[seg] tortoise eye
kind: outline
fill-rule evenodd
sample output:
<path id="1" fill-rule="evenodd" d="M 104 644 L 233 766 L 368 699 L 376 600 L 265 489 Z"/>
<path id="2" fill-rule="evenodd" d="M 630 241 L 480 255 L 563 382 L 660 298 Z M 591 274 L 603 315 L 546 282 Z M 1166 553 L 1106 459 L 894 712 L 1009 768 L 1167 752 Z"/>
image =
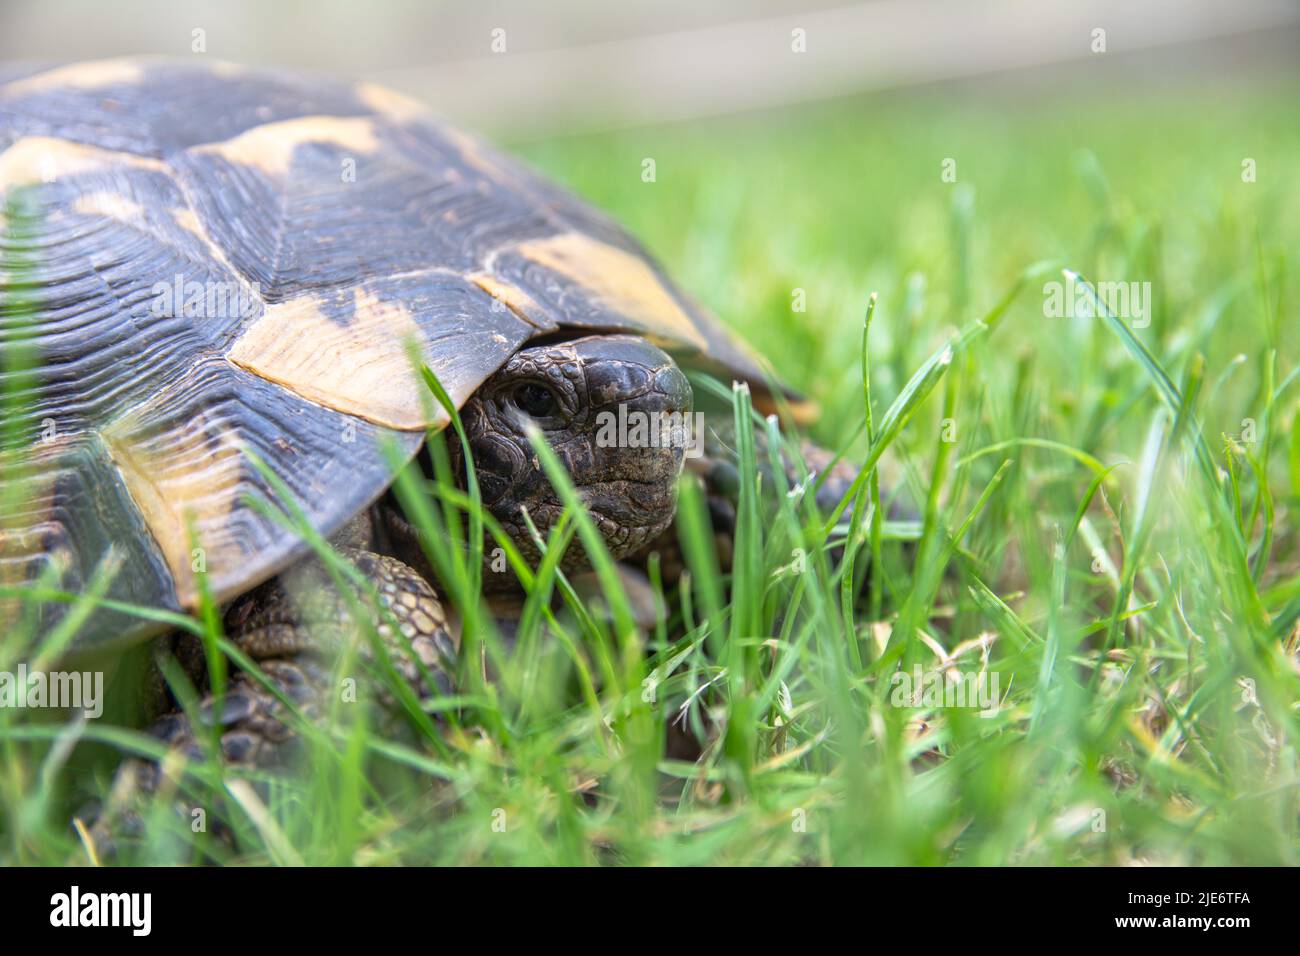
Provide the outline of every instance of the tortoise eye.
<path id="1" fill-rule="evenodd" d="M 530 382 L 519 386 L 514 393 L 515 404 L 523 411 L 535 418 L 545 418 L 555 413 L 558 405 L 554 393 L 548 388 L 542 385 Z"/>

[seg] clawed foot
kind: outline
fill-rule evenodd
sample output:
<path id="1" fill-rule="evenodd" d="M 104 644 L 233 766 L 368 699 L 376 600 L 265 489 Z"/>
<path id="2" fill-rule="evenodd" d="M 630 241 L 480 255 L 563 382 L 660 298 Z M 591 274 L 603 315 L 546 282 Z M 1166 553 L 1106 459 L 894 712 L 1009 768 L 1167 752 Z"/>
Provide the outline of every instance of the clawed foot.
<path id="1" fill-rule="evenodd" d="M 321 723 L 334 691 L 355 701 L 356 685 L 335 688 L 330 661 L 351 645 L 363 660 L 375 660 L 365 629 L 373 627 L 394 670 L 422 702 L 451 694 L 459 641 L 434 590 L 416 571 L 393 557 L 357 549 L 341 549 L 378 595 L 377 603 L 360 588 L 345 597 L 318 563 L 303 565 L 257 589 L 236 603 L 227 615 L 227 629 L 234 644 L 257 665 L 260 675 L 234 670 L 220 699 L 208 691 L 191 715 L 178 708 L 159 717 L 148 731 L 168 746 L 168 756 L 160 763 L 131 758 L 119 767 L 105 805 L 89 824 L 76 823 L 91 856 L 100 860 L 116 857 L 122 844 L 140 840 L 145 806 L 158 799 L 172 800 L 177 813 L 188 818 L 199 810 L 177 797 L 186 764 L 207 762 L 215 746 L 226 771 L 284 770 L 299 763 L 304 749 L 298 722 Z M 396 711 L 397 702 L 391 690 L 380 681 L 376 698 L 386 712 Z M 353 613 L 358 606 L 367 617 L 358 628 Z M 188 674 L 201 687 L 206 687 L 206 674 Z M 191 648 L 184 656 L 191 661 L 203 658 Z"/>

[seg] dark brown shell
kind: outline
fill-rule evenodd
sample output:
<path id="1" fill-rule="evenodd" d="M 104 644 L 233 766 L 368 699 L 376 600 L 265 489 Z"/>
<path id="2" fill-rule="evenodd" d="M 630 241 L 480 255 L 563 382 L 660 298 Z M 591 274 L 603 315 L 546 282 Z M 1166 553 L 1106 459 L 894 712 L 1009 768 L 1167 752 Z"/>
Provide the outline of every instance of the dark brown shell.
<path id="1" fill-rule="evenodd" d="M 671 283 L 637 243 L 606 217 L 497 152 L 431 119 L 418 104 L 382 88 L 206 63 L 125 58 L 47 69 L 8 67 L 0 91 L 0 396 L 7 398 L 0 466 L 0 593 L 4 630 L 22 613 L 47 630 L 64 608 L 15 599 L 14 589 L 38 583 L 76 593 L 107 572 L 111 599 L 177 610 L 195 607 L 200 568 L 217 600 L 225 601 L 277 572 L 304 549 L 300 541 L 255 505 L 275 498 L 248 456 L 253 452 L 287 485 L 315 528 L 328 535 L 379 495 L 391 478 L 379 440 L 386 436 L 403 459 L 415 453 L 426 427 L 441 425 L 413 372 L 406 345 L 412 341 L 459 404 L 528 339 L 565 328 L 633 331 L 756 383 L 764 378 L 752 357 Z M 138 619 L 101 609 L 82 626 L 75 646 L 92 647 L 148 632 Z"/>

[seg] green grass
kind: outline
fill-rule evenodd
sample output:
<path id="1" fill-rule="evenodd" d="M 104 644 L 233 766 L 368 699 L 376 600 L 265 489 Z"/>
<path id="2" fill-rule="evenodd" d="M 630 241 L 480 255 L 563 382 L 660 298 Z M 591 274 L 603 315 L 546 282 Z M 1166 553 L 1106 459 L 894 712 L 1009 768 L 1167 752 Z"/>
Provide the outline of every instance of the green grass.
<path id="1" fill-rule="evenodd" d="M 405 705 L 401 733 L 381 732 L 381 714 L 365 703 L 334 707 L 326 726 L 304 726 L 311 753 L 304 775 L 271 780 L 267 805 L 209 760 L 184 778 L 189 797 L 239 833 L 235 854 L 156 803 L 133 860 L 158 863 L 207 856 L 244 863 L 1055 864 L 1297 863 L 1296 652 L 1300 581 L 1294 514 L 1300 495 L 1299 365 L 1295 249 L 1300 246 L 1300 128 L 1294 123 L 1295 90 L 1239 87 L 1212 99 L 1134 93 L 989 103 L 924 94 L 843 102 L 765 115 L 527 144 L 520 152 L 629 224 L 692 291 L 824 408 L 812 434 L 823 444 L 872 465 L 841 513 L 856 534 L 774 481 L 759 482 L 756 446 L 740 442 L 737 553 L 730 575 L 719 570 L 699 488 L 683 484 L 679 533 L 692 571 L 686 584 L 664 583 L 668 620 L 639 634 L 615 593 L 607 616 L 585 607 L 556 565 L 560 550 L 581 537 L 607 586 L 617 575 L 577 509 L 552 531 L 537 570 L 505 546 L 529 593 L 518 643 L 507 649 L 478 600 L 477 564 L 452 548 L 432 555 L 448 598 L 466 617 L 467 660 L 485 655 L 497 677 L 487 683 L 467 664 L 458 700 L 431 703 L 444 722 L 431 721 L 380 660 L 369 679 L 390 684 Z M 0 863 L 85 861 L 67 817 L 78 801 L 105 789 L 118 751 L 151 746 L 133 730 L 92 723 L 75 751 L 57 742 L 63 726 L 0 712 Z M 896 706 L 890 676 L 958 652 L 954 667 L 997 674 L 1003 702 L 992 717 L 964 707 Z M 1047 318 L 1042 287 L 1065 268 L 1097 281 L 1150 281 L 1154 300 L 1147 328 L 1117 318 Z M 409 517 L 433 533 L 493 525 L 473 497 L 406 471 L 397 490 Z M 879 500 L 902 485 L 923 516 L 907 545 L 885 531 Z M 664 746 L 671 721 L 704 747 L 698 759 L 682 760 Z M 229 650 L 212 617 L 185 625 Z M 747 394 L 735 393 L 736 422 L 750 421 Z M 956 159 L 957 183 L 940 179 L 943 159 Z M 1256 160 L 1257 182 L 1242 182 L 1242 159 Z M 643 158 L 656 159 L 656 182 L 641 181 Z M 340 675 L 364 666 L 347 654 Z"/>

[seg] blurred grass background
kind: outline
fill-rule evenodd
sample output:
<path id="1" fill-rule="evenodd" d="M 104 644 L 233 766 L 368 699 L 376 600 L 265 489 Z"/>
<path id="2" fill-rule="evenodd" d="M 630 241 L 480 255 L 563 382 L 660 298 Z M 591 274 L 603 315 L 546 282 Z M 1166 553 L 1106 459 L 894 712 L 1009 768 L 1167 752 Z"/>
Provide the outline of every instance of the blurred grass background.
<path id="1" fill-rule="evenodd" d="M 1076 269 L 1094 280 L 1152 281 L 1154 313 L 1147 344 L 1185 347 L 1205 312 L 1229 298 L 1204 347 L 1211 378 L 1270 340 L 1271 322 L 1252 279 L 1263 268 L 1270 284 L 1268 309 L 1282 315 L 1279 368 L 1293 366 L 1297 347 L 1290 257 L 1300 231 L 1300 198 L 1290 174 L 1300 157 L 1300 126 L 1293 122 L 1299 86 L 1235 84 L 1219 90 L 1073 91 L 1067 96 L 965 94 L 949 89 L 861 97 L 767 113 L 577 136 L 516 146 L 517 152 L 622 220 L 662 258 L 683 285 L 774 360 L 781 373 L 827 407 L 818 435 L 834 443 L 860 407 L 858 355 L 861 315 L 870 292 L 881 296 L 871 345 L 879 363 L 875 387 L 890 395 L 953 326 L 990 308 L 1024 267 L 1046 259 Z M 1147 424 L 1138 413 L 1127 419 L 1134 432 L 1091 435 L 1075 414 L 1099 387 L 1069 319 L 1045 318 L 1040 287 L 1016 302 L 997 333 L 996 360 L 1003 371 L 1027 361 L 1040 392 L 1037 409 L 1059 440 L 1083 442 L 1094 452 L 1133 453 L 1132 440 Z M 1206 409 L 1208 429 L 1236 432 L 1256 388 L 1258 368 L 1247 368 L 1227 382 L 1219 407 Z M 1126 362 L 1119 344 L 1104 341 L 1094 359 L 1109 366 Z M 957 183 L 941 181 L 941 163 L 956 160 Z M 640 178 L 644 158 L 656 160 L 656 182 Z M 1256 182 L 1242 182 L 1242 161 L 1255 160 Z M 791 308 L 795 289 L 806 292 L 806 313 Z"/>

